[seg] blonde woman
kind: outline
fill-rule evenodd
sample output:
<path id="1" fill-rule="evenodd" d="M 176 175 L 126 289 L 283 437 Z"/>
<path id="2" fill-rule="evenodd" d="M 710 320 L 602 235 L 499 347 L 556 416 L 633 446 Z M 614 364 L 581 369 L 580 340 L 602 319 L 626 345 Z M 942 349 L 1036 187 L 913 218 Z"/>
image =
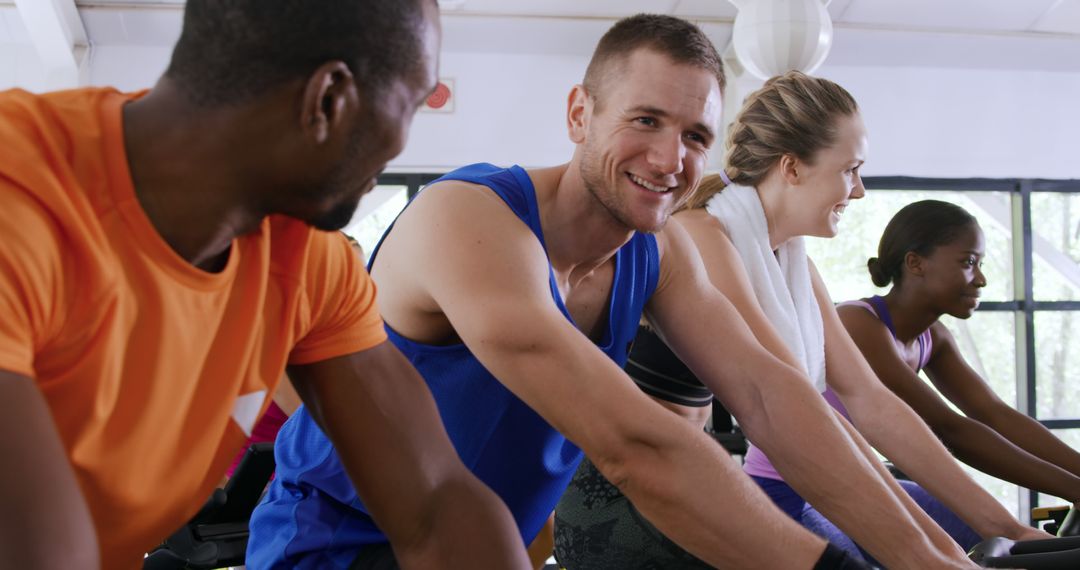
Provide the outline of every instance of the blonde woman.
<path id="1" fill-rule="evenodd" d="M 835 83 L 791 72 L 773 79 L 749 97 L 729 132 L 725 173 L 704 179 L 685 210 L 674 216 L 696 243 L 714 285 L 729 298 L 760 342 L 781 359 L 798 368 L 820 393 L 830 388 L 847 407 L 857 433 L 846 420 L 842 422 L 865 455 L 915 519 L 934 535 L 933 524 L 944 525 L 961 547 L 970 547 L 982 537 L 1043 538 L 1050 536 L 1022 525 L 968 477 L 916 414 L 879 382 L 840 323 L 826 288 L 803 247 L 802 236 L 834 237 L 846 206 L 865 194 L 858 171 L 867 155 L 866 131 L 853 97 Z M 605 524 L 619 532 L 619 520 L 603 520 L 604 505 L 613 504 L 610 488 L 581 472 L 556 512 L 556 552 L 561 558 L 583 561 L 575 567 L 592 567 L 607 554 L 598 553 L 587 561 L 582 555 L 591 535 L 598 540 Z M 792 518 L 801 519 L 806 501 L 781 478 L 761 450 L 751 447 L 745 469 Z M 646 392 L 689 420 L 704 425 L 703 410 L 662 396 L 687 381 L 680 371 L 651 370 L 658 373 L 635 379 Z M 920 494 L 918 506 L 873 456 L 868 441 L 930 492 Z M 855 555 L 860 551 L 843 533 L 810 510 L 812 526 Z M 657 533 L 652 539 L 666 549 L 674 545 Z M 678 567 L 694 568 L 702 565 L 683 559 Z M 853 506 L 862 499 L 850 496 Z M 932 510 L 929 517 L 920 505 Z"/>

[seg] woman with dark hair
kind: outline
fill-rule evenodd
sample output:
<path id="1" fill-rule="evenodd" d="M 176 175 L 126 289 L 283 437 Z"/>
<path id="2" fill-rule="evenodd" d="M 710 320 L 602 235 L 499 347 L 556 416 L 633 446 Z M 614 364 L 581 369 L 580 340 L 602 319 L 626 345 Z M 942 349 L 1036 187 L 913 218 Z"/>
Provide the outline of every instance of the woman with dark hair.
<path id="1" fill-rule="evenodd" d="M 988 474 L 1037 491 L 1060 497 L 1076 505 L 1080 504 L 1080 454 L 1059 439 L 1038 422 L 1004 403 L 962 356 L 950 331 L 938 320 L 943 314 L 966 320 L 974 313 L 986 280 L 981 268 L 985 250 L 984 234 L 975 218 L 961 207 L 946 202 L 927 200 L 905 206 L 888 222 L 879 244 L 878 255 L 867 262 L 872 281 L 879 287 L 893 286 L 886 295 L 843 303 L 838 309 L 841 320 L 879 379 L 916 411 L 958 459 Z M 917 375 L 922 369 L 939 392 L 935 391 Z"/>

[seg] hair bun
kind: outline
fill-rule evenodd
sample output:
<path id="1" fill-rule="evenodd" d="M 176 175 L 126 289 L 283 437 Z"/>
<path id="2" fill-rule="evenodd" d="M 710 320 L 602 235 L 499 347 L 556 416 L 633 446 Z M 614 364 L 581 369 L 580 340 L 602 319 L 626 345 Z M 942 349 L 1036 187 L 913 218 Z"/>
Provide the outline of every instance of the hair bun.
<path id="1" fill-rule="evenodd" d="M 880 260 L 876 257 L 870 257 L 867 262 L 867 266 L 872 282 L 879 287 L 885 287 L 892 281 L 891 276 L 888 275 L 882 266 Z"/>

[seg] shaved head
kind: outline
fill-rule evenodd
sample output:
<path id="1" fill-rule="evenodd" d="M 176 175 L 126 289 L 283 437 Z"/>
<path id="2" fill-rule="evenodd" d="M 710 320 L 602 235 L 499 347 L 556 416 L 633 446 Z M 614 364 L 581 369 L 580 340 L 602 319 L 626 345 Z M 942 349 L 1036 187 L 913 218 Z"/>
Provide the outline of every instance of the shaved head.
<path id="1" fill-rule="evenodd" d="M 187 0 L 183 29 L 165 76 L 176 81 L 191 101 L 204 106 L 240 103 L 290 80 L 305 78 L 321 65 L 333 59 L 345 62 L 359 84 L 376 93 L 396 79 L 420 73 L 422 69 L 421 37 L 425 28 L 424 4 L 434 5 L 436 0 Z"/>
<path id="2" fill-rule="evenodd" d="M 715 76 L 722 93 L 726 83 L 721 58 L 712 43 L 700 28 L 692 23 L 672 16 L 648 14 L 640 14 L 619 20 L 599 41 L 586 72 L 583 85 L 597 105 L 601 105 L 603 91 L 613 78 L 618 77 L 628 61 L 629 55 L 639 49 L 648 49 L 668 57 L 673 63 L 695 66 L 709 71 Z"/>

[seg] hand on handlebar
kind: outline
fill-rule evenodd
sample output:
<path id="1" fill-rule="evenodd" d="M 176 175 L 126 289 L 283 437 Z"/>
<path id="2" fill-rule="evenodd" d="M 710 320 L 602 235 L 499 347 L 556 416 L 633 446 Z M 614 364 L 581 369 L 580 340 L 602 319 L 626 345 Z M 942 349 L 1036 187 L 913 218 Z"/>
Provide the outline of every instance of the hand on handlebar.
<path id="1" fill-rule="evenodd" d="M 1054 538 L 1054 536 L 1042 530 L 1026 526 L 1021 526 L 1015 536 L 1009 536 L 1014 540 L 1021 541 L 1049 539 Z"/>

